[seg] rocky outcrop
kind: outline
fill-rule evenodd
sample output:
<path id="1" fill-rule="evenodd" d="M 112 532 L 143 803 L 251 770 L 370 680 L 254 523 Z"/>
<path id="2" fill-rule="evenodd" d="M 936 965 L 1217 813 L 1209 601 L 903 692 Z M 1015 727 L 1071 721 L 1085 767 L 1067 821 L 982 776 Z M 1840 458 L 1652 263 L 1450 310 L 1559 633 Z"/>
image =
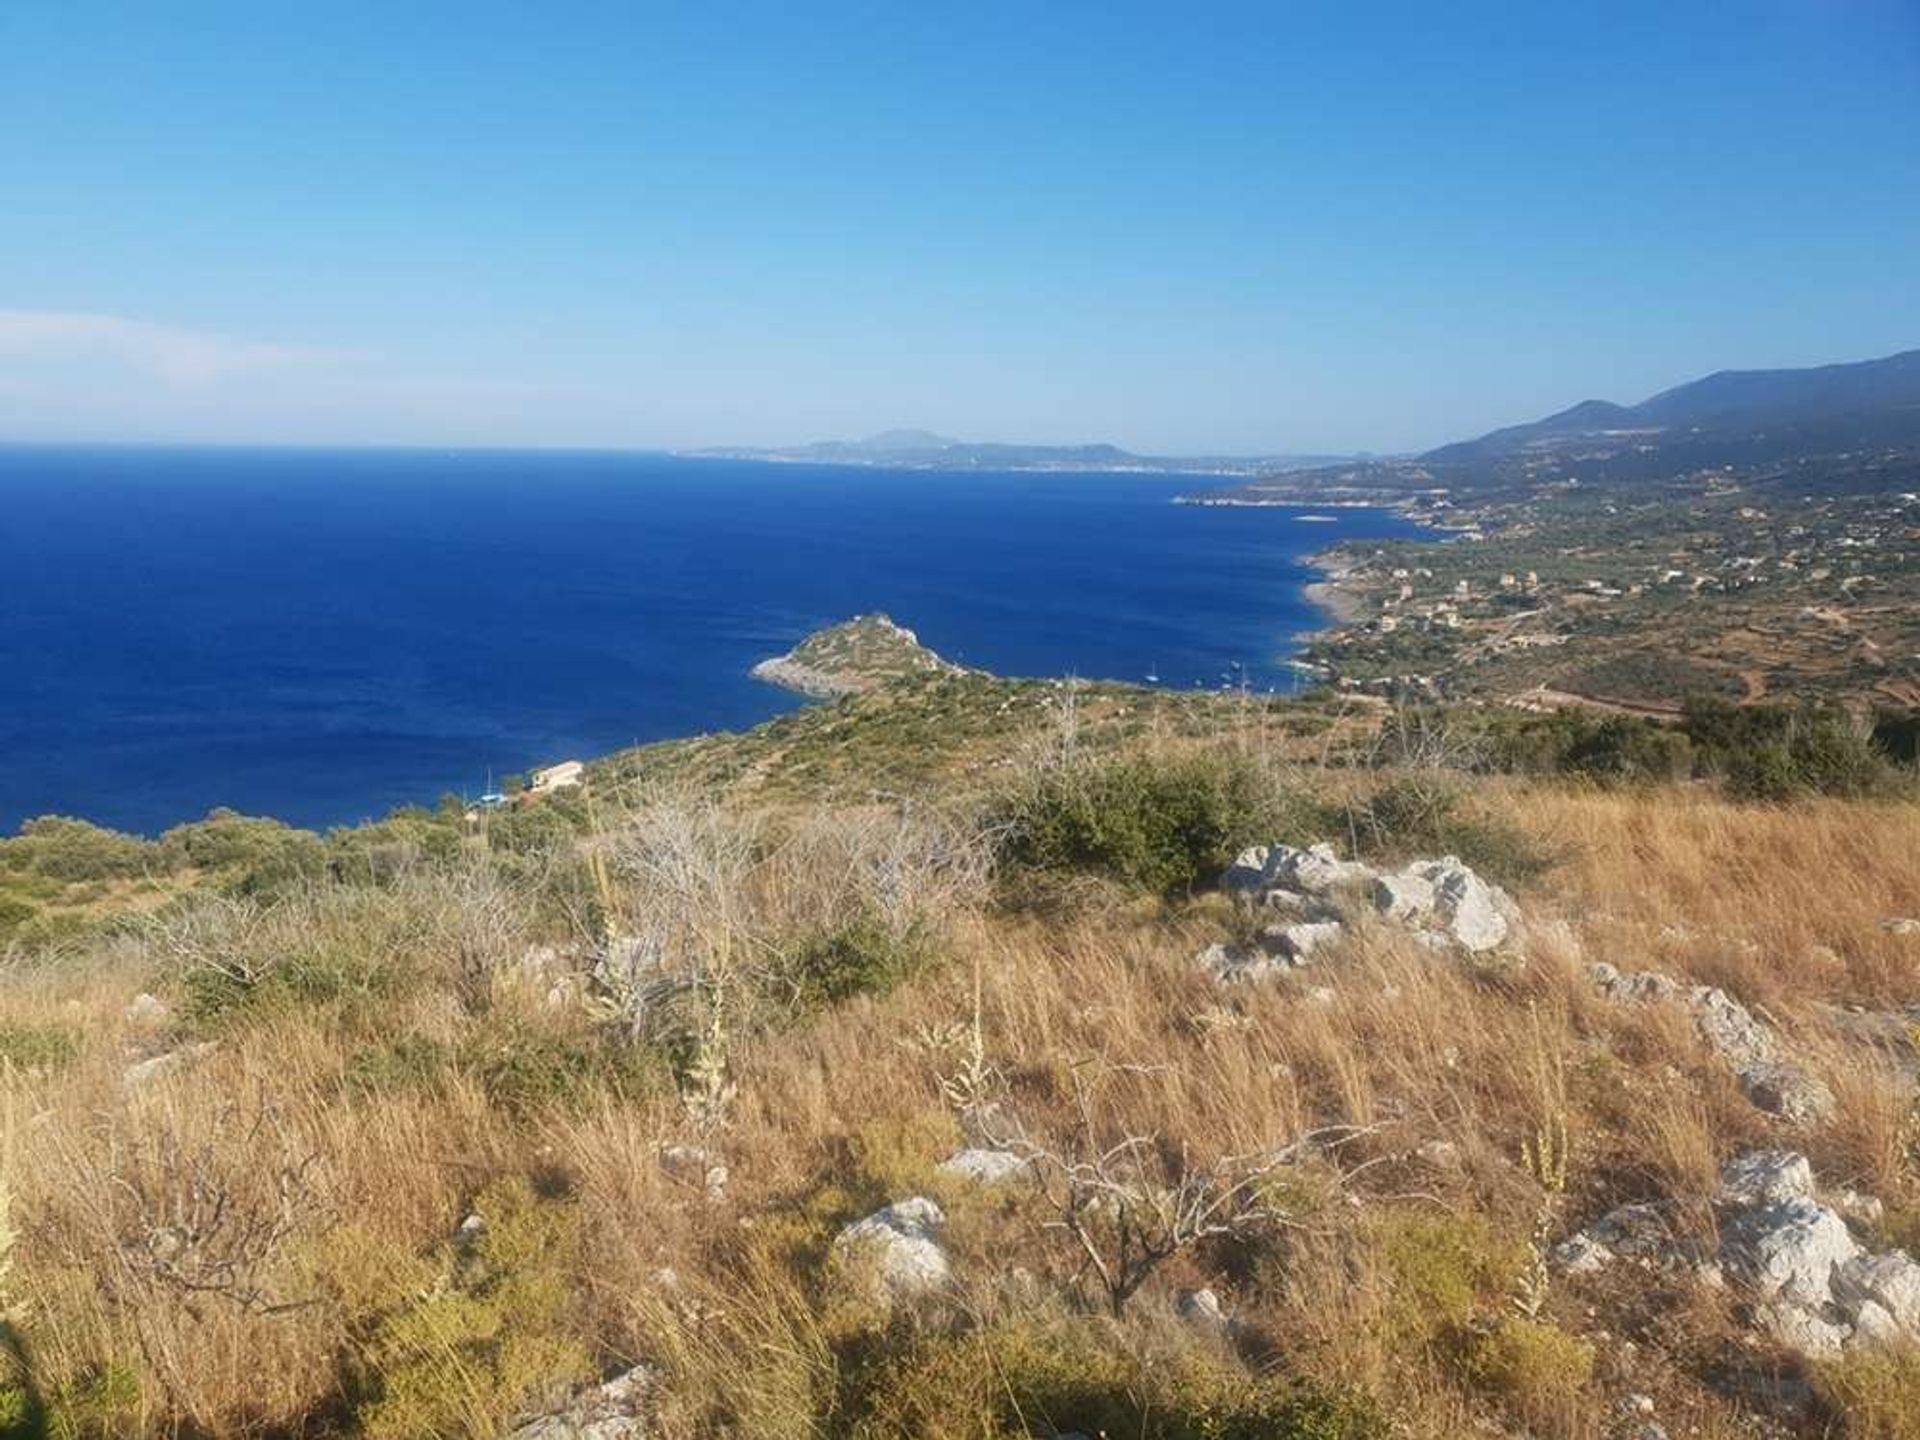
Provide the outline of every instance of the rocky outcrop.
<path id="1" fill-rule="evenodd" d="M 1410 925 L 1435 927 L 1471 954 L 1493 950 L 1505 942 L 1519 914 L 1503 890 L 1485 881 L 1458 859 L 1449 855 L 1441 859 L 1415 862 L 1396 874 L 1375 876 L 1372 893 L 1375 909 L 1386 918 Z"/>
<path id="2" fill-rule="evenodd" d="M 1835 1202 L 1820 1194 L 1809 1160 L 1797 1151 L 1761 1150 L 1745 1152 L 1723 1167 L 1715 1200 L 1720 1216 L 1718 1257 L 1709 1257 L 1673 1233 L 1671 1205 L 1656 1201 L 1618 1207 L 1552 1249 L 1549 1262 L 1563 1274 L 1591 1274 L 1624 1259 L 1667 1272 L 1688 1271 L 1710 1284 L 1723 1278 L 1740 1292 L 1757 1324 L 1781 1343 L 1810 1354 L 1831 1353 L 1847 1346 L 1920 1343 L 1920 1267 L 1904 1251 L 1869 1252 L 1851 1230 Z"/>
<path id="3" fill-rule="evenodd" d="M 1267 978 L 1307 964 L 1322 949 L 1345 937 L 1348 917 L 1368 904 L 1382 919 L 1413 931 L 1417 939 L 1438 949 L 1457 947 L 1475 955 L 1493 950 L 1507 941 L 1519 919 L 1517 907 L 1500 887 L 1490 884 L 1454 856 L 1418 861 L 1391 873 L 1361 862 L 1341 859 L 1330 845 L 1322 843 L 1303 849 L 1285 845 L 1255 846 L 1241 853 L 1221 878 L 1224 889 L 1247 903 L 1295 918 L 1263 929 L 1253 945 L 1215 944 L 1200 955 L 1198 964 L 1223 983 L 1236 983 Z"/>
<path id="4" fill-rule="evenodd" d="M 935 1201 L 916 1196 L 888 1206 L 844 1228 L 835 1240 L 835 1254 L 853 1265 L 870 1264 L 884 1296 L 890 1300 L 911 1299 L 942 1288 L 951 1279 L 951 1266 L 936 1237 L 945 1217 Z"/>
<path id="5" fill-rule="evenodd" d="M 915 634 L 883 614 L 869 614 L 814 632 L 786 654 L 758 662 L 750 672 L 755 678 L 816 699 L 836 699 L 908 677 L 961 674 L 965 671 L 921 644 Z"/>
<path id="6" fill-rule="evenodd" d="M 560 1410 L 524 1421 L 509 1432 L 509 1440 L 643 1440 L 648 1432 L 645 1414 L 655 1375 L 647 1366 L 637 1366 L 603 1383 L 578 1393 Z"/>
<path id="7" fill-rule="evenodd" d="M 1626 972 L 1601 961 L 1589 967 L 1589 978 L 1605 997 L 1620 1003 L 1683 1003 L 1690 1011 L 1696 1036 L 1710 1050 L 1729 1065 L 1749 1099 L 1761 1110 L 1797 1124 L 1815 1123 L 1831 1115 L 1834 1102 L 1830 1091 L 1816 1075 L 1786 1055 L 1773 1030 L 1723 989 L 1704 986 L 1686 987 L 1671 977 L 1655 972 Z"/>

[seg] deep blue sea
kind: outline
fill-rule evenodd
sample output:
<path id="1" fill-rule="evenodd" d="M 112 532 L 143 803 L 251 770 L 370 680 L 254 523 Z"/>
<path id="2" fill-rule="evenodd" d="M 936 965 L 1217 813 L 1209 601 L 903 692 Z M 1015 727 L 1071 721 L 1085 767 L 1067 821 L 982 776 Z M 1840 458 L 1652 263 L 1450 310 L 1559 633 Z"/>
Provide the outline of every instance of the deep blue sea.
<path id="1" fill-rule="evenodd" d="M 1300 588 L 1313 577 L 1302 557 L 1340 538 L 1412 534 L 1408 522 L 1380 511 L 1332 510 L 1321 524 L 1290 510 L 1173 506 L 1172 497 L 1207 480 L 1132 474 L 950 474 L 593 454 L 0 448 L 0 834 L 33 815 L 59 812 L 149 834 L 222 805 L 321 827 L 484 788 L 487 779 L 640 741 L 760 722 L 799 702 L 748 677 L 747 669 L 820 625 L 883 609 L 948 657 L 998 672 L 1215 684 L 1238 663 L 1257 687 L 1287 687 L 1293 637 L 1318 623 Z"/>

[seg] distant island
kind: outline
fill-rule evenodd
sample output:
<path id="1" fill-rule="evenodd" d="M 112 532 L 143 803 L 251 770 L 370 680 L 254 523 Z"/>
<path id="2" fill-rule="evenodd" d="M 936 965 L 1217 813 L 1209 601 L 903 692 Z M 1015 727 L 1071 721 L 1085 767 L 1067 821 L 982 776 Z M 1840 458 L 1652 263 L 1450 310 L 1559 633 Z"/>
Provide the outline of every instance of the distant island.
<path id="1" fill-rule="evenodd" d="M 817 699 L 837 699 L 910 677 L 957 675 L 966 671 L 921 644 L 916 635 L 884 614 L 872 612 L 812 633 L 790 652 L 755 664 L 750 673 L 759 680 Z"/>
<path id="2" fill-rule="evenodd" d="M 1335 464 L 1355 457 L 1338 455 L 1292 454 L 1249 456 L 1154 456 L 1137 454 L 1107 443 L 1062 446 L 969 442 L 918 429 L 895 429 L 857 440 L 828 440 L 785 448 L 724 447 L 675 452 L 686 458 L 746 460 L 763 462 L 868 466 L 882 468 L 940 470 L 1181 473 L 1253 476 Z"/>

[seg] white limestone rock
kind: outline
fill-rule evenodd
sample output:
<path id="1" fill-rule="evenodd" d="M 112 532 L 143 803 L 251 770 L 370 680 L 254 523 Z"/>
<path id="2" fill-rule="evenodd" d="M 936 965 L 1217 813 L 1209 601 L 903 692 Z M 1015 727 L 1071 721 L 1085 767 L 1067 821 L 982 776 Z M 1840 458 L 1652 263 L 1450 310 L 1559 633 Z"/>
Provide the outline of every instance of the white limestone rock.
<path id="1" fill-rule="evenodd" d="M 576 1395 L 564 1409 L 523 1422 L 509 1432 L 509 1440 L 643 1440 L 648 1431 L 644 1413 L 656 1378 L 647 1366 L 638 1366 Z"/>
<path id="2" fill-rule="evenodd" d="M 1721 1173 L 1717 1200 L 1724 1205 L 1752 1208 L 1794 1200 L 1815 1198 L 1815 1184 L 1811 1165 L 1804 1154 L 1782 1150 L 1752 1150 L 1744 1153 L 1728 1163 Z"/>
<path id="3" fill-rule="evenodd" d="M 940 1173 L 970 1180 L 983 1185 L 998 1185 L 1018 1178 L 1029 1169 L 1029 1158 L 1008 1150 L 979 1147 L 969 1147 L 958 1152 L 936 1167 Z"/>
<path id="4" fill-rule="evenodd" d="M 1904 1251 L 1896 1250 L 1877 1255 L 1860 1255 L 1836 1268 L 1831 1289 L 1837 1308 L 1862 1332 L 1875 1332 L 1872 1338 L 1883 1340 L 1920 1339 L 1920 1267 Z"/>
<path id="5" fill-rule="evenodd" d="M 950 1262 L 936 1237 L 945 1217 L 936 1202 L 924 1197 L 914 1197 L 886 1207 L 844 1228 L 835 1240 L 835 1251 L 844 1259 L 856 1262 L 863 1258 L 871 1259 L 882 1287 L 890 1299 L 908 1299 L 944 1288 L 951 1278 Z"/>
<path id="6" fill-rule="evenodd" d="M 1518 917 L 1517 908 L 1502 889 L 1487 882 L 1454 856 L 1447 856 L 1437 860 L 1416 862 L 1401 873 L 1427 882 L 1434 891 L 1433 916 L 1457 944 L 1472 953 L 1483 953 L 1504 943 Z"/>
<path id="7" fill-rule="evenodd" d="M 1321 949 L 1339 940 L 1345 933 L 1344 926 L 1338 921 L 1301 922 L 1279 927 L 1275 937 L 1280 953 L 1296 965 L 1304 965 Z"/>
<path id="8" fill-rule="evenodd" d="M 1831 1091 L 1818 1077 L 1798 1063 L 1776 1058 L 1754 1062 L 1738 1070 L 1738 1078 L 1744 1093 L 1757 1108 L 1796 1125 L 1816 1124 L 1831 1117 L 1836 1103 Z"/>
<path id="9" fill-rule="evenodd" d="M 1388 920 L 1409 924 L 1421 923 L 1431 916 L 1437 906 L 1437 895 L 1433 883 L 1423 876 L 1406 871 L 1377 876 L 1373 883 L 1371 897 L 1376 911 Z"/>
<path id="10" fill-rule="evenodd" d="M 1796 1198 L 1754 1208 L 1736 1215 L 1722 1230 L 1721 1255 L 1729 1273 L 1749 1286 L 1759 1298 L 1823 1314 L 1834 1300 L 1833 1282 L 1835 1271 L 1864 1255 L 1840 1215 L 1812 1199 Z"/>

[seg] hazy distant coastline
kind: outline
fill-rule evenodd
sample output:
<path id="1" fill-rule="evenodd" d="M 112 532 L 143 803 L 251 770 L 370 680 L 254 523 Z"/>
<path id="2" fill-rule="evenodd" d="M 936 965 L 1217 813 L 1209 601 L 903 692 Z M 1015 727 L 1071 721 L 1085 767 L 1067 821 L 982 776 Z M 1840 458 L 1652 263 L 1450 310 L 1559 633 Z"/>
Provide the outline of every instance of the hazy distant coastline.
<path id="1" fill-rule="evenodd" d="M 892 430 L 854 441 L 829 440 L 790 447 L 718 447 L 674 452 L 680 458 L 864 466 L 899 470 L 1083 472 L 1171 474 L 1252 477 L 1342 463 L 1356 457 L 1330 454 L 1288 454 L 1245 456 L 1158 456 L 1137 454 L 1109 444 L 1039 445 L 964 441 L 922 430 Z"/>

